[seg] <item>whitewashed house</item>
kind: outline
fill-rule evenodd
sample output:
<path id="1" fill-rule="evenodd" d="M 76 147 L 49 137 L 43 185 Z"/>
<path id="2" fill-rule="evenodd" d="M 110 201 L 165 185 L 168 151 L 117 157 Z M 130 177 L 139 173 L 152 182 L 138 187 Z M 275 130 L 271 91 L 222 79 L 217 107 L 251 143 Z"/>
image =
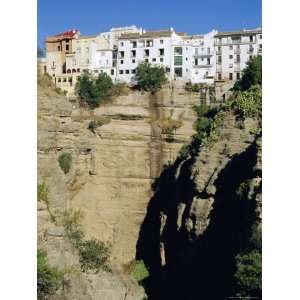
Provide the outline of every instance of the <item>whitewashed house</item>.
<path id="1" fill-rule="evenodd" d="M 215 81 L 234 81 L 240 79 L 242 75 L 242 71 L 251 57 L 262 54 L 262 32 L 261 28 L 257 28 L 259 29 L 237 31 L 231 32 L 220 32 L 215 35 L 216 68 L 216 72 Z"/>

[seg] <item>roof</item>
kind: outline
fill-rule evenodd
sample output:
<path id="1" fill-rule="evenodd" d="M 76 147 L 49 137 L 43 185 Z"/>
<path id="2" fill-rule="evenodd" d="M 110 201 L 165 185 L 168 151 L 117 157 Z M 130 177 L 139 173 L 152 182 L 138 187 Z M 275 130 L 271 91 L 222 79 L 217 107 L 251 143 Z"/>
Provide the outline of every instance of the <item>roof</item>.
<path id="1" fill-rule="evenodd" d="M 74 29 L 71 30 L 56 34 L 57 35 L 47 37 L 46 41 L 53 41 L 65 39 L 70 39 L 75 38 L 75 37 L 79 32 L 78 30 Z"/>
<path id="2" fill-rule="evenodd" d="M 246 29 L 242 30 L 236 31 L 220 32 L 215 35 L 215 37 L 231 36 L 234 35 L 248 35 L 262 33 L 262 29 L 260 28 L 257 29 L 245 30 Z"/>
<path id="3" fill-rule="evenodd" d="M 95 38 L 98 36 L 96 35 L 82 35 L 77 38 L 79 39 L 84 39 Z"/>
<path id="4" fill-rule="evenodd" d="M 125 33 L 120 35 L 119 39 L 129 39 L 146 38 L 165 37 L 170 37 L 173 31 L 169 29 L 168 30 L 152 31 L 150 31 L 142 33 L 137 32 L 135 33 Z M 180 32 L 176 32 L 176 34 L 182 36 L 186 35 L 186 33 Z"/>

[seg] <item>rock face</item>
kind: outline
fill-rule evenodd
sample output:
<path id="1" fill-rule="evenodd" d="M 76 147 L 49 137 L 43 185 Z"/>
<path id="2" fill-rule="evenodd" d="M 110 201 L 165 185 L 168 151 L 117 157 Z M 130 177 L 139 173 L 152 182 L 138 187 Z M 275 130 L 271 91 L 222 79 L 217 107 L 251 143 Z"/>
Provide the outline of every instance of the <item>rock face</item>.
<path id="1" fill-rule="evenodd" d="M 161 175 L 154 183 L 154 193 L 149 203 L 146 216 L 142 225 L 137 247 L 137 257 L 144 260 L 151 273 L 148 287 L 149 299 L 161 300 L 172 299 L 206 299 L 223 300 L 233 295 L 231 289 L 233 285 L 234 259 L 239 250 L 248 242 L 252 224 L 261 222 L 261 141 L 250 132 L 259 125 L 252 119 L 246 119 L 243 128 L 239 127 L 233 114 L 227 112 L 220 127 L 218 140 L 209 147 L 202 147 L 193 155 L 185 159 L 179 158 L 171 165 L 164 169 Z"/>
<path id="2" fill-rule="evenodd" d="M 151 185 L 160 174 L 164 166 L 174 160 L 183 144 L 189 141 L 193 132 L 193 124 L 195 117 L 192 107 L 199 101 L 196 95 L 190 94 L 185 94 L 181 89 L 164 89 L 155 96 L 136 92 L 117 98 L 110 104 L 106 104 L 92 112 L 81 109 L 64 98 L 51 91 L 43 89 L 38 90 L 38 177 L 40 182 L 45 182 L 49 188 L 49 196 L 50 206 L 53 211 L 62 211 L 69 208 L 81 209 L 84 214 L 83 226 L 88 238 L 94 237 L 112 244 L 112 258 L 120 264 L 125 264 L 135 258 L 135 250 L 141 224 L 145 216 L 148 202 L 152 195 Z M 182 120 L 182 125 L 172 136 L 172 142 L 168 141 L 169 136 L 162 134 L 162 130 L 159 126 L 159 120 L 169 117 Z M 59 167 L 58 160 L 59 155 L 66 152 L 72 154 L 72 165 L 69 173 L 65 174 Z M 91 120 L 98 120 L 104 117 L 109 118 L 110 122 L 97 128 L 94 133 L 87 129 Z M 42 215 L 39 221 L 39 230 L 40 234 L 48 226 Z"/>

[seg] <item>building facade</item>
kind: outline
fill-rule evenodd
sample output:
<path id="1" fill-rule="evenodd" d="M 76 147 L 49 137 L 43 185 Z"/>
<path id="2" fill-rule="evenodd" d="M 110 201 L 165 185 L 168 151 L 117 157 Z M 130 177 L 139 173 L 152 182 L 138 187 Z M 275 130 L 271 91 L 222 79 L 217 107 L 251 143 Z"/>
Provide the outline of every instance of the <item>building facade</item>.
<path id="1" fill-rule="evenodd" d="M 96 76 L 100 73 L 106 73 L 115 81 L 122 81 L 130 84 L 134 83 L 137 66 L 143 62 L 148 62 L 153 65 L 158 65 L 164 67 L 169 81 L 175 81 L 212 84 L 221 83 L 228 83 L 229 85 L 241 77 L 242 71 L 246 66 L 247 61 L 253 56 L 262 54 L 262 29 L 235 31 L 237 32 L 219 32 L 215 30 L 205 34 L 197 35 L 190 35 L 180 32 L 176 32 L 173 28 L 157 31 L 146 31 L 133 25 L 128 27 L 113 28 L 109 31 L 94 35 L 84 36 L 77 30 L 72 30 L 50 37 L 46 38 L 46 70 L 57 86 L 67 91 L 69 95 L 73 94 L 76 81 L 83 71 L 88 71 Z"/>

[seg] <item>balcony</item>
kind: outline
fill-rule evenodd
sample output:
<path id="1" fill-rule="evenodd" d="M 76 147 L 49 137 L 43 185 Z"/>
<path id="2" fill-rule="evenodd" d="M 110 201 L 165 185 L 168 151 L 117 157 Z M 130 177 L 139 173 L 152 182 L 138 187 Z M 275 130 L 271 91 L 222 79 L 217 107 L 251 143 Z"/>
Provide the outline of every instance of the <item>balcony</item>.
<path id="1" fill-rule="evenodd" d="M 254 48 L 250 48 L 252 49 L 248 49 L 247 52 L 249 54 L 253 54 L 254 52 Z"/>
<path id="2" fill-rule="evenodd" d="M 217 52 L 216 50 L 216 55 L 221 55 L 222 53 L 222 51 L 218 50 Z"/>
<path id="3" fill-rule="evenodd" d="M 206 52 L 196 53 L 195 52 L 194 57 L 209 57 L 213 56 L 213 53 L 211 52 L 204 51 Z"/>
<path id="4" fill-rule="evenodd" d="M 210 64 L 206 64 L 198 65 L 193 64 L 193 67 L 198 68 L 209 68 L 213 67 L 213 65 L 211 62 Z"/>
<path id="5" fill-rule="evenodd" d="M 236 49 L 235 51 L 234 49 L 234 54 L 240 54 L 241 52 L 241 50 L 240 49 Z"/>

